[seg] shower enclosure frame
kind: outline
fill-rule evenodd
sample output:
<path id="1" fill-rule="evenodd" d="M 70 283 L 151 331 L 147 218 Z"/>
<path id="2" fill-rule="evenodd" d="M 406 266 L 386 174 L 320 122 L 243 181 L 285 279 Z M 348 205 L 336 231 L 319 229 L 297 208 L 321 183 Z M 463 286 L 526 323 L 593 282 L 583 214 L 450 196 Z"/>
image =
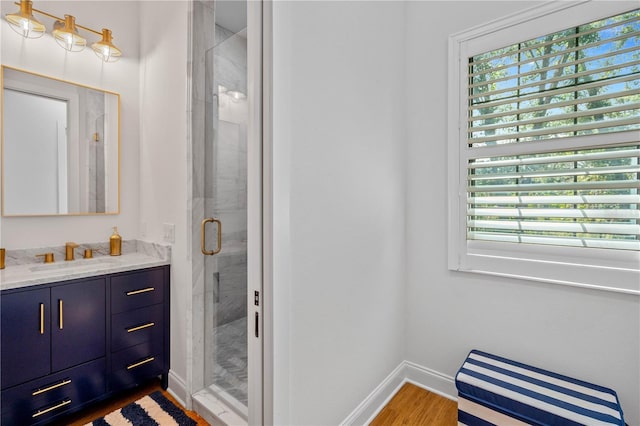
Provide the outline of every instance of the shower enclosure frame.
<path id="1" fill-rule="evenodd" d="M 273 420 L 273 399 L 271 390 L 273 381 L 271 362 L 272 358 L 271 293 L 271 233 L 271 124 L 271 2 L 267 0 L 247 0 L 247 44 L 248 66 L 247 86 L 249 103 L 249 117 L 247 153 L 247 264 L 248 368 L 248 424 L 271 424 Z M 192 302 L 190 363 L 187 388 L 191 390 L 187 404 L 200 413 L 205 419 L 222 420 L 217 415 L 218 404 L 224 405 L 224 401 L 217 401 L 212 404 L 210 400 L 197 397 L 195 393 L 204 387 L 205 362 L 204 357 L 204 309 L 201 309 L 204 283 L 200 237 L 201 220 L 208 216 L 197 192 L 204 189 L 198 183 L 202 170 L 198 170 L 199 166 L 197 132 L 194 128 L 194 92 L 190 86 L 188 103 L 189 107 L 189 139 L 191 144 L 192 176 L 191 230 Z M 193 4 L 191 0 L 189 15 L 190 44 L 189 49 L 190 65 L 194 66 Z"/>

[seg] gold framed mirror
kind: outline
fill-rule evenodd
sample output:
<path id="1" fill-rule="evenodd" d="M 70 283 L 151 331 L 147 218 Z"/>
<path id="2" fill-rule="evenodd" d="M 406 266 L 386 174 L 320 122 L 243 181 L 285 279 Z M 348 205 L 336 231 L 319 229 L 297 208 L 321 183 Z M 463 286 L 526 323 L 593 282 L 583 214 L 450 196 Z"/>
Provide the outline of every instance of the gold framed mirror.
<path id="1" fill-rule="evenodd" d="M 2 65 L 2 216 L 36 216 L 120 214 L 120 94 L 54 78 Z"/>

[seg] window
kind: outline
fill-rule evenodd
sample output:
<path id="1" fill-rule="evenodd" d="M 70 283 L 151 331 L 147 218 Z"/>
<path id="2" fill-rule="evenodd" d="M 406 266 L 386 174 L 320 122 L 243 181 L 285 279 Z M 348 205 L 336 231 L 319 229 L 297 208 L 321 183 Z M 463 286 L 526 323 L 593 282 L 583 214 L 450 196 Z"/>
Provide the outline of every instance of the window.
<path id="1" fill-rule="evenodd" d="M 577 4 L 551 4 L 451 37 L 450 56 L 451 75 L 449 116 L 450 216 L 449 268 L 456 270 L 502 275 L 640 294 L 640 10 L 618 4 L 619 10 L 593 2 Z"/>

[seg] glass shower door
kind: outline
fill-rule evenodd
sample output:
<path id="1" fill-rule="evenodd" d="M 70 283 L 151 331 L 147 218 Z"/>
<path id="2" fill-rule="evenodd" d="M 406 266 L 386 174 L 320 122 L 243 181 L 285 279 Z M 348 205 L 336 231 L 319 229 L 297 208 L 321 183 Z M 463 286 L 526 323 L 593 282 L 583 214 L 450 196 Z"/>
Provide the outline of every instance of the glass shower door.
<path id="1" fill-rule="evenodd" d="M 248 120 L 246 3 L 244 9 L 237 6 L 243 2 L 215 1 L 214 5 L 215 15 L 214 45 L 205 52 L 205 91 L 213 96 L 205 106 L 204 211 L 206 217 L 202 223 L 204 239 L 202 246 L 204 257 L 204 384 L 215 397 L 229 406 L 242 417 L 248 418 L 248 391 L 247 254 L 247 185 L 248 181 L 247 158 Z"/>

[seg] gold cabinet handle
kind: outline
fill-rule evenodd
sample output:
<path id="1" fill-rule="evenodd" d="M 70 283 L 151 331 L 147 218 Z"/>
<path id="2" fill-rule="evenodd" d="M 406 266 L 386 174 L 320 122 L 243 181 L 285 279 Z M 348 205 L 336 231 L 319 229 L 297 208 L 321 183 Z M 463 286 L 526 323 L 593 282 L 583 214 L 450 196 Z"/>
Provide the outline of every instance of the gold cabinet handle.
<path id="1" fill-rule="evenodd" d="M 40 303 L 40 333 L 42 336 L 45 332 L 44 325 L 44 303 Z"/>
<path id="2" fill-rule="evenodd" d="M 69 399 L 67 399 L 56 405 L 43 410 L 39 410 L 34 414 L 33 414 L 32 418 L 35 418 L 45 414 L 52 411 L 63 407 L 67 405 L 71 404 L 72 401 Z"/>
<path id="3" fill-rule="evenodd" d="M 59 329 L 62 330 L 63 328 L 63 300 L 61 299 L 59 299 Z"/>
<path id="4" fill-rule="evenodd" d="M 151 322 L 149 323 L 135 327 L 134 327 L 127 329 L 128 334 L 129 333 L 144 329 L 147 328 L 152 327 L 156 324 L 153 322 Z"/>
<path id="5" fill-rule="evenodd" d="M 33 392 L 32 391 L 32 396 L 36 396 L 38 395 L 49 391 L 69 384 L 72 382 L 70 379 L 64 379 L 64 380 L 58 383 L 51 385 L 47 387 L 38 389 Z"/>
<path id="6" fill-rule="evenodd" d="M 201 224 L 201 252 L 205 255 L 214 255 L 220 252 L 222 247 L 222 225 L 220 220 L 215 218 L 205 218 Z M 210 222 L 215 222 L 217 225 L 217 246 L 215 250 L 206 250 L 206 241 L 205 232 L 206 224 Z"/>
<path id="7" fill-rule="evenodd" d="M 148 292 L 153 291 L 156 289 L 153 287 L 148 287 L 146 288 L 140 289 L 138 290 L 130 291 L 126 293 L 126 296 L 130 296 Z"/>
<path id="8" fill-rule="evenodd" d="M 127 366 L 127 370 L 129 370 L 137 367 L 147 363 L 151 362 L 155 360 L 155 357 L 150 357 L 146 359 L 136 363 Z"/>

